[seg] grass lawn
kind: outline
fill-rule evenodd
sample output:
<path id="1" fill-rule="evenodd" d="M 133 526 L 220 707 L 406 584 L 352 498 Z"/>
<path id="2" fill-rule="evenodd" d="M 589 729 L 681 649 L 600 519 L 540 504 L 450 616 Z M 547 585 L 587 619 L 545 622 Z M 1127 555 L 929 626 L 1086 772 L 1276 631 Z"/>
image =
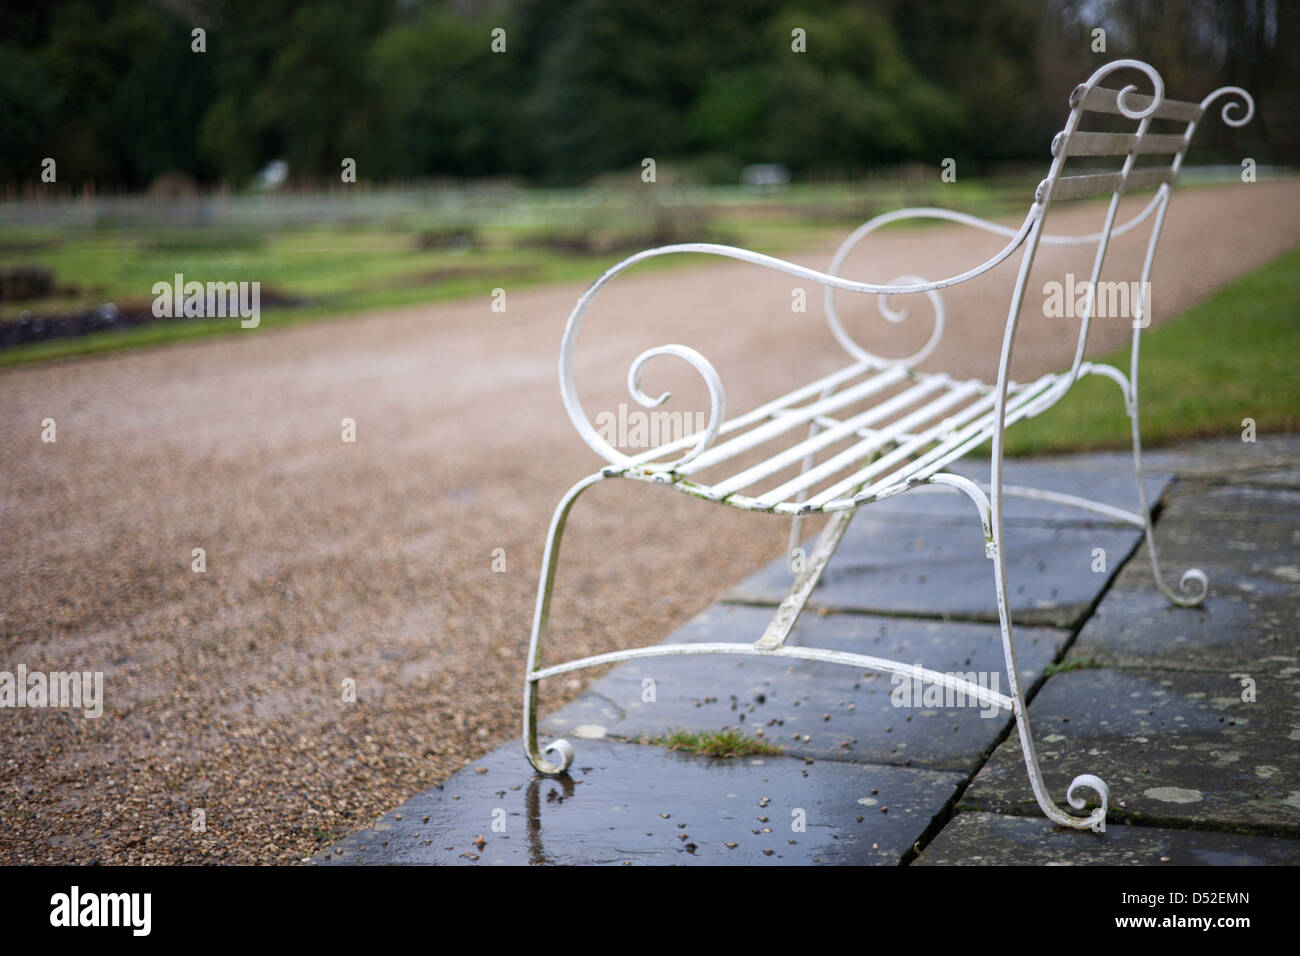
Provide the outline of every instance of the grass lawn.
<path id="1" fill-rule="evenodd" d="M 628 254 L 654 245 L 680 241 L 717 241 L 771 253 L 789 253 L 842 238 L 861 221 L 898 206 L 940 204 L 987 217 L 1022 208 L 1033 185 L 1016 177 L 987 183 L 941 184 L 937 177 L 925 183 L 890 179 L 859 185 L 804 185 L 769 193 L 735 188 L 519 190 L 483 200 L 450 191 L 379 192 L 353 200 L 285 197 L 283 206 L 243 196 L 212 213 L 214 223 L 180 226 L 159 222 L 160 211 L 138 200 L 126 210 L 104 212 L 91 224 L 8 228 L 0 245 L 0 265 L 44 267 L 53 273 L 54 290 L 40 300 L 0 302 L 0 321 L 82 312 L 111 301 L 123 309 L 147 310 L 153 301 L 152 286 L 179 273 L 196 281 L 257 280 L 262 286 L 261 323 L 270 327 L 364 311 L 479 296 L 487 300 L 494 289 L 591 280 Z M 240 331 L 238 321 L 168 320 L 147 325 L 25 344 L 0 351 L 0 367 Z M 677 268 L 704 263 L 700 256 L 652 260 L 640 269 Z"/>
<path id="2" fill-rule="evenodd" d="M 477 296 L 487 301 L 496 287 L 514 288 L 541 283 L 589 280 L 609 265 L 611 256 L 568 255 L 545 249 L 484 247 L 457 253 L 439 249 L 419 249 L 409 236 L 307 229 L 247 245 L 179 251 L 154 248 L 149 240 L 96 238 L 59 241 L 58 249 L 41 255 L 40 262 L 54 270 L 56 277 L 76 275 L 85 286 L 99 291 L 98 300 L 147 307 L 152 303 L 151 284 L 179 273 L 196 280 L 253 277 L 263 284 L 260 326 L 273 327 L 344 316 L 371 309 L 388 308 Z M 0 351 L 0 367 L 239 332 L 237 320 L 165 320 L 145 325 L 26 344 Z M 268 289 L 294 300 L 294 305 L 267 304 Z M 70 311 L 85 307 L 84 301 L 63 304 Z"/>
<path id="3" fill-rule="evenodd" d="M 1300 352 L 1300 247 L 1220 290 L 1173 321 L 1142 333 L 1139 384 L 1140 423 L 1144 446 L 1151 447 L 1189 438 L 1242 433 L 1244 418 L 1254 419 L 1259 437 L 1271 432 L 1300 430 L 1300 378 L 1295 365 Z M 1013 455 L 1099 448 L 1126 448 L 1130 446 L 1129 427 L 1117 386 L 1109 380 L 1090 375 L 1080 380 L 1061 402 L 1042 416 L 1015 425 L 1007 432 L 1007 453 Z M 1099 359 L 1128 372 L 1130 359 L 1128 346 Z"/>

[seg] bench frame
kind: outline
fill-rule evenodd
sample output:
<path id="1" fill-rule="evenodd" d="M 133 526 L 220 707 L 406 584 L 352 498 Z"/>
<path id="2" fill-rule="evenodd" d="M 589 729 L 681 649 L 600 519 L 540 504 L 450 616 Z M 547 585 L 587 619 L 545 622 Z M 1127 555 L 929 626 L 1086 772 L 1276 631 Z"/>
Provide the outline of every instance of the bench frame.
<path id="1" fill-rule="evenodd" d="M 1198 606 L 1208 593 L 1208 576 L 1194 567 L 1182 575 L 1177 592 L 1164 581 L 1159 564 L 1142 466 L 1138 405 L 1139 342 L 1147 304 L 1140 299 L 1134 317 L 1129 372 L 1084 360 L 1093 303 L 1084 310 L 1071 370 L 1025 386 L 1009 381 L 1013 345 L 1032 264 L 1039 245 L 1097 245 L 1090 286 L 1096 290 L 1109 241 L 1154 217 L 1139 286 L 1145 294 L 1173 183 L 1199 119 L 1214 101 L 1228 95 L 1220 116 L 1228 126 L 1242 127 L 1254 116 L 1254 99 L 1239 87 L 1222 87 L 1197 104 L 1166 99 L 1160 74 L 1144 62 L 1126 59 L 1105 65 L 1071 93 L 1069 119 L 1051 143 L 1053 161 L 1022 224 L 1015 229 L 938 207 L 905 209 L 872 218 L 848 237 L 825 273 L 735 247 L 702 243 L 675 244 L 641 252 L 608 269 L 578 300 L 565 329 L 560 360 L 560 386 L 566 409 L 581 438 L 610 464 L 572 486 L 552 515 L 543 558 L 524 684 L 523 741 L 529 762 L 541 774 L 564 774 L 575 755 L 565 739 L 538 746 L 538 685 L 543 679 L 611 663 L 649 657 L 688 655 L 743 655 L 841 664 L 941 685 L 1014 714 L 1033 795 L 1045 815 L 1060 826 L 1103 832 L 1109 803 L 1107 783 L 1091 773 L 1074 777 L 1065 798 L 1076 811 L 1089 806 L 1079 790 L 1092 789 L 1098 803 L 1084 816 L 1070 815 L 1052 800 L 1043 781 L 1028 720 L 1009 609 L 1003 523 L 1004 498 L 1017 496 L 1095 512 L 1143 528 L 1157 587 L 1173 605 Z M 628 374 L 629 392 L 645 408 L 663 404 L 669 394 L 653 398 L 641 391 L 641 373 L 652 358 L 670 354 L 692 365 L 707 385 L 712 406 L 706 430 L 633 457 L 616 450 L 592 427 L 578 398 L 573 379 L 573 353 L 583 318 L 598 292 L 620 273 L 649 258 L 680 253 L 703 253 L 745 261 L 823 285 L 831 332 L 857 362 L 846 369 L 728 422 L 725 418 L 725 394 L 719 374 L 703 355 L 688 346 L 673 344 L 647 350 L 634 360 Z M 601 654 L 546 667 L 541 664 L 561 540 L 569 511 L 583 491 L 611 477 L 650 482 L 733 507 L 792 516 L 791 550 L 800 543 L 801 521 L 805 514 L 824 513 L 831 517 L 762 638 L 754 643 L 662 644 Z M 805 501 L 803 488 L 793 500 L 764 501 L 690 481 L 691 465 L 722 435 L 779 416 L 804 399 L 826 400 L 851 376 L 914 366 L 930 354 L 942 334 L 945 314 L 938 291 L 988 272 L 1018 250 L 1024 250 L 1008 313 L 996 385 L 984 385 L 984 400 L 993 399 L 990 415 L 963 430 L 898 436 L 883 446 L 904 453 L 901 438 L 937 443 L 925 467 L 901 468 L 899 480 L 864 484 L 826 500 Z M 991 560 L 1008 682 L 1006 694 L 927 668 L 860 654 L 784 644 L 856 510 L 864 504 L 922 488 L 967 494 L 978 512 Z M 1080 497 L 1002 483 L 1005 427 L 1051 408 L 1083 375 L 1103 375 L 1119 385 L 1130 420 L 1139 511 L 1131 512 Z M 838 275 L 847 255 L 860 240 L 885 224 L 916 218 L 944 219 L 1006 237 L 1004 249 L 971 270 L 935 282 L 907 275 L 887 285 L 851 281 Z M 925 293 L 934 311 L 934 333 L 921 351 L 900 360 L 883 359 L 864 350 L 845 332 L 834 303 L 835 290 L 877 295 L 882 316 L 897 323 L 908 315 L 889 306 L 890 295 Z M 1107 194 L 1111 196 L 1102 231 L 1084 236 L 1049 235 L 1043 229 L 1051 202 Z M 941 468 L 991 438 L 992 458 L 990 481 L 984 486 Z M 1120 172 L 1067 176 L 1062 173 L 1070 156 L 1125 156 Z M 1133 134 L 1085 132 L 1079 128 L 1085 112 L 1110 113 L 1138 123 Z M 1120 226 L 1114 223 L 1124 190 L 1154 187 L 1157 192 L 1141 212 Z M 1118 69 L 1142 72 L 1153 89 L 1144 96 L 1133 84 L 1114 91 L 1100 82 Z M 1147 133 L 1152 118 L 1187 122 L 1183 134 Z M 1137 155 L 1173 154 L 1168 167 L 1135 169 Z M 822 430 L 846 423 L 812 418 L 810 440 Z M 805 474 L 813 466 L 812 452 L 802 461 Z"/>

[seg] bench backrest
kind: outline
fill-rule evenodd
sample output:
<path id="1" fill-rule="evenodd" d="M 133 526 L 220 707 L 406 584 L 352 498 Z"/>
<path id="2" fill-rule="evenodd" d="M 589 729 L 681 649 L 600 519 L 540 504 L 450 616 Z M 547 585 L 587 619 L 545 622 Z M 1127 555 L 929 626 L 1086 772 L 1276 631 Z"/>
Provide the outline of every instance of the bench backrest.
<path id="1" fill-rule="evenodd" d="M 1238 87 L 1220 87 L 1198 103 L 1167 98 L 1161 76 L 1152 66 L 1137 60 L 1117 60 L 1097 70 L 1089 80 L 1075 88 L 1070 97 L 1071 112 L 1063 129 L 1054 138 L 1051 145 L 1053 160 L 1048 176 L 1038 186 L 1034 200 L 1042 206 L 1040 223 L 1053 203 L 1107 195 L 1111 197 L 1103 228 L 1094 236 L 1080 237 L 1071 245 L 1096 243 L 1097 250 L 1088 288 L 1097 291 L 1109 239 L 1137 226 L 1155 213 L 1139 286 L 1139 300 L 1131 309 L 1135 329 L 1149 324 L 1149 278 L 1171 190 L 1196 127 L 1210 105 L 1220 98 L 1229 97 L 1220 113 L 1228 126 L 1241 127 L 1252 119 L 1255 105 L 1249 93 Z M 1143 210 L 1123 224 L 1116 225 L 1116 212 L 1124 194 L 1153 188 L 1157 191 Z M 1132 121 L 1132 129 L 1121 132 L 1102 132 L 1082 129 L 1089 114 L 1100 114 Z M 1077 375 L 1086 347 L 1089 327 L 1095 310 L 1095 299 L 1089 299 L 1082 315 L 1072 375 Z M 1102 85 L 1107 76 L 1120 71 L 1144 73 L 1152 92 L 1144 93 L 1131 83 L 1118 89 Z M 1077 173 L 1066 172 L 1072 158 L 1107 158 L 1116 161 L 1118 169 Z M 1151 132 L 1155 120 L 1184 125 L 1178 132 Z M 1039 227 L 1031 233 L 1026 254 L 1031 260 L 1038 243 L 1045 240 Z"/>

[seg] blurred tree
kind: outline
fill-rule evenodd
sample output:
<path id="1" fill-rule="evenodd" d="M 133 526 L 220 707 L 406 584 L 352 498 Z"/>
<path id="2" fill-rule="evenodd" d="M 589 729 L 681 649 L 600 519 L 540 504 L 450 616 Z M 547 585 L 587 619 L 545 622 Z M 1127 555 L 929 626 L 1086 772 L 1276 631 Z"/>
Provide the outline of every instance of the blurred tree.
<path id="1" fill-rule="evenodd" d="M 376 158 L 370 149 L 375 115 L 374 106 L 380 91 L 372 87 L 363 59 L 367 45 L 384 24 L 386 10 L 381 5 L 350 0 L 313 0 L 294 9 L 276 31 L 279 41 L 262 80 L 248 102 L 255 122 L 263 129 L 275 131 L 280 156 L 289 161 L 291 173 L 338 178 L 343 157 L 353 157 L 363 171 Z"/>
<path id="2" fill-rule="evenodd" d="M 381 175 L 406 176 L 421 174 L 492 175 L 526 170 L 528 145 L 521 123 L 521 90 L 527 85 L 520 48 L 528 42 L 505 18 L 466 19 L 446 9 L 429 7 L 411 22 L 393 27 L 377 39 L 370 50 L 368 80 L 372 87 L 385 93 L 373 104 L 381 115 L 378 136 L 383 148 L 373 149 L 375 168 Z M 506 53 L 491 51 L 491 30 L 506 29 Z"/>
<path id="3" fill-rule="evenodd" d="M 220 92 L 204 117 L 199 135 L 204 153 L 226 177 L 243 182 L 272 158 L 288 159 L 292 176 L 338 177 L 343 157 L 356 158 L 360 168 L 374 158 L 369 149 L 375 116 L 373 105 L 380 92 L 369 85 L 363 54 L 370 40 L 380 31 L 390 12 L 384 6 L 345 0 L 321 0 L 308 4 L 287 0 L 227 0 L 209 5 L 208 55 L 215 59 L 215 81 Z"/>
<path id="4" fill-rule="evenodd" d="M 1300 144 L 1296 78 L 1300 61 L 1300 2 L 1262 0 L 870 0 L 500 0 L 482 5 L 460 0 L 108 0 L 0 0 L 0 178 L 35 179 L 42 156 L 57 158 L 61 183 L 90 178 L 137 187 L 173 167 L 200 179 L 245 182 L 271 159 L 288 159 L 293 177 L 336 179 L 343 157 L 354 158 L 363 177 L 522 175 L 549 182 L 578 182 L 605 170 L 637 171 L 646 155 L 662 163 L 699 161 L 729 179 L 744 163 L 781 161 L 801 172 L 841 172 L 910 159 L 930 165 L 950 155 L 962 164 L 1045 159 L 1072 86 L 1103 62 L 1128 55 L 1153 62 L 1177 97 L 1197 97 L 1226 82 L 1245 86 L 1260 103 L 1257 121 L 1240 134 L 1209 123 L 1197 145 L 1232 142 L 1262 162 L 1287 160 Z M 207 52 L 190 51 L 190 30 L 206 28 Z M 506 29 L 506 53 L 491 52 L 491 29 Z M 1108 35 L 1106 52 L 1094 52 L 1090 33 L 1100 26 Z M 805 31 L 806 52 L 790 48 L 795 28 Z"/>
<path id="5" fill-rule="evenodd" d="M 212 60 L 191 51 L 191 26 L 179 21 L 169 22 L 161 42 L 144 50 L 117 83 L 104 113 L 108 132 L 100 142 L 113 153 L 122 172 L 121 179 L 133 186 L 143 186 L 160 174 L 173 170 L 185 171 L 195 178 L 211 179 L 218 170 L 201 155 L 197 131 L 214 94 Z"/>
<path id="6" fill-rule="evenodd" d="M 786 8 L 769 27 L 774 45 L 783 43 L 783 53 L 774 60 L 767 77 L 768 115 L 762 143 L 772 158 L 800 170 L 827 168 L 849 169 L 915 158 L 938 163 L 961 133 L 962 119 L 948 95 L 924 79 L 909 60 L 880 4 L 825 4 Z M 806 30 L 808 53 L 791 53 L 791 31 L 796 27 Z"/>
<path id="7" fill-rule="evenodd" d="M 27 52 L 7 44 L 0 47 L 0 151 L 0 180 L 34 180 L 39 176 L 41 160 L 56 150 L 51 132 L 57 127 L 61 90 L 51 82 L 39 54 Z"/>
<path id="8" fill-rule="evenodd" d="M 120 77 L 130 70 L 142 52 L 157 48 L 165 31 L 162 21 L 153 9 L 127 0 L 82 0 L 54 5 L 47 18 L 26 18 L 24 32 L 39 28 L 45 31 L 44 44 L 27 50 L 41 64 L 40 76 L 47 89 L 33 93 L 30 102 L 38 113 L 57 103 L 40 136 L 40 151 L 57 159 L 60 181 L 94 179 L 123 182 L 133 181 L 130 162 L 108 144 L 119 141 L 106 107 L 112 99 Z M 8 128 L 0 131 L 0 139 L 8 139 Z M 29 72 L 25 83 L 38 76 Z"/>
<path id="9" fill-rule="evenodd" d="M 571 4 L 549 4 L 534 11 L 552 13 L 561 25 L 541 60 L 526 116 L 536 147 L 541 175 L 550 180 L 573 182 L 600 170 L 638 168 L 643 157 L 665 158 L 682 156 L 691 149 L 731 145 L 689 117 L 709 78 L 769 58 L 765 25 L 776 5 L 762 0 L 723 5 L 655 0 L 579 0 Z M 760 88 L 751 86 L 751 95 L 760 95 Z"/>
<path id="10" fill-rule="evenodd" d="M 979 3 L 944 2 L 919 4 L 901 0 L 889 0 L 888 15 L 917 68 L 948 98 L 962 118 L 961 128 L 954 128 L 945 155 L 980 164 L 1012 157 L 1047 156 L 1050 138 L 1063 120 L 1060 100 L 1051 111 L 1044 110 L 1036 70 L 1040 65 L 1033 53 L 1039 43 L 1057 34 L 1042 35 L 1040 24 L 1054 13 L 1053 5 L 1039 0 L 983 0 Z M 1065 92 L 1081 79 L 1076 69 Z"/>

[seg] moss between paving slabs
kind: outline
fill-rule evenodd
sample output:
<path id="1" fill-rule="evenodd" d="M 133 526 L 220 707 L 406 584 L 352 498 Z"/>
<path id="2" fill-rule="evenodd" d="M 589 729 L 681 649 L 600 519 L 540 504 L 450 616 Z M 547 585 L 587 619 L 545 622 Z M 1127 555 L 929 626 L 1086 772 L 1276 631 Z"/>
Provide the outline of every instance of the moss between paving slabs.
<path id="1" fill-rule="evenodd" d="M 1143 444 L 1150 447 L 1186 439 L 1243 432 L 1243 419 L 1254 419 L 1257 434 L 1300 430 L 1300 378 L 1294 371 L 1295 356 L 1300 353 L 1300 246 L 1271 263 L 1222 288 L 1169 323 L 1143 332 L 1139 378 L 1139 409 Z M 1116 384 L 1099 376 L 1081 378 L 1059 404 L 1041 416 L 1015 425 L 1007 431 L 1007 454 L 1019 455 L 1056 451 L 1130 447 L 1129 425 Z M 1100 358 L 1128 373 L 1130 358 L 1129 346 Z"/>
<path id="2" fill-rule="evenodd" d="M 649 739 L 649 743 L 665 747 L 670 750 L 686 750 L 697 756 L 729 757 L 759 755 L 780 755 L 782 751 L 780 746 L 759 739 L 729 728 L 718 731 L 692 732 L 682 730 L 673 731 L 665 735 Z"/>
<path id="3" fill-rule="evenodd" d="M 1044 668 L 1043 677 L 1049 677 L 1055 674 L 1066 673 L 1079 670 L 1100 668 L 1102 666 L 1094 657 L 1066 662 L 1049 664 Z"/>

